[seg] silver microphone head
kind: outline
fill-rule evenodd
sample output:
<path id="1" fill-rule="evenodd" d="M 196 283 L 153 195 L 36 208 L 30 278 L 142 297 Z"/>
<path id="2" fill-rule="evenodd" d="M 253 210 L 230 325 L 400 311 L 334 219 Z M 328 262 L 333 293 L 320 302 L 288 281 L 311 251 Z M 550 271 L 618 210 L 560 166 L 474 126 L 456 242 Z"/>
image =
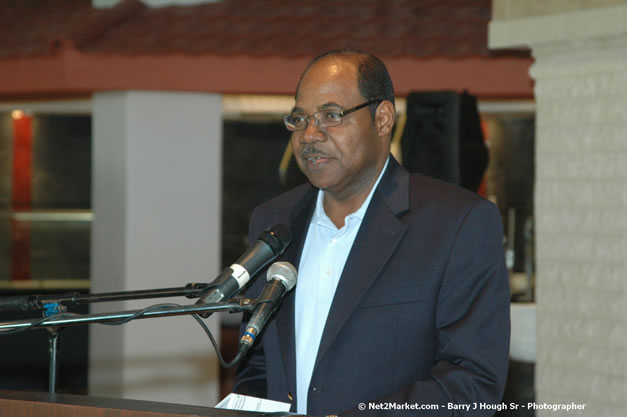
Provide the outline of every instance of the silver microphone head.
<path id="1" fill-rule="evenodd" d="M 269 268 L 267 272 L 267 280 L 268 282 L 274 279 L 278 279 L 282 282 L 286 289 L 286 292 L 290 290 L 295 286 L 297 277 L 297 271 L 295 267 L 289 262 L 274 262 Z"/>

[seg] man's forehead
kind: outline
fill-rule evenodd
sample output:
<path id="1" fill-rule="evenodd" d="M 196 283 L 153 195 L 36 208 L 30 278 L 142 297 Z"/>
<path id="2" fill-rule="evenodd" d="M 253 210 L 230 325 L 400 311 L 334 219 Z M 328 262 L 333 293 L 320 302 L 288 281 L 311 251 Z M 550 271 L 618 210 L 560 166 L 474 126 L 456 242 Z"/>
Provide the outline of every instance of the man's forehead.
<path id="1" fill-rule="evenodd" d="M 329 108 L 344 108 L 346 103 L 351 103 L 356 96 L 361 96 L 358 88 L 357 77 L 357 72 L 354 64 L 350 59 L 332 57 L 328 57 L 311 66 L 303 76 L 295 97 L 296 101 L 293 111 L 302 111 L 304 106 L 307 106 L 310 111 L 317 110 L 323 110 Z"/>
<path id="2" fill-rule="evenodd" d="M 357 70 L 356 63 L 352 60 L 345 57 L 327 57 L 309 67 L 303 75 L 296 94 L 297 97 L 306 90 L 310 88 L 316 88 L 325 83 L 341 82 L 345 83 L 347 82 L 357 90 Z"/>
<path id="3" fill-rule="evenodd" d="M 318 71 L 323 71 L 328 73 L 328 75 L 332 76 L 340 74 L 340 72 L 345 71 L 355 72 L 357 65 L 357 59 L 348 56 L 336 55 L 331 55 L 323 58 L 313 64 L 306 70 L 307 72 Z"/>

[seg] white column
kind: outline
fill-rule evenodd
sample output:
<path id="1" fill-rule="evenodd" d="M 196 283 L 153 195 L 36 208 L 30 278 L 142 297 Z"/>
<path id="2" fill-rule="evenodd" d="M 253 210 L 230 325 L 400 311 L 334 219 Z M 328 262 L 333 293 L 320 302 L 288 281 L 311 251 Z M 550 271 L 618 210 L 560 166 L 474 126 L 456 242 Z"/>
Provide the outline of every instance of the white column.
<path id="1" fill-rule="evenodd" d="M 213 94 L 124 91 L 96 93 L 93 98 L 93 210 L 91 270 L 91 293 L 185 286 L 189 282 L 208 282 L 219 273 L 222 139 L 221 97 Z M 218 400 L 219 385 L 217 358 L 206 335 L 191 316 L 138 320 L 119 326 L 90 325 L 89 394 L 94 395 L 211 406 Z M 93 304 L 92 312 L 100 312 L 141 308 L 166 301 L 189 305 L 195 301 L 179 298 Z M 206 321 L 219 339 L 217 318 Z"/>
<path id="2" fill-rule="evenodd" d="M 530 71 L 536 81 L 537 117 L 536 167 L 537 283 L 537 347 L 536 380 L 537 403 L 585 403 L 588 409 L 567 413 L 571 416 L 611 417 L 623 414 L 626 407 L 625 360 L 627 328 L 625 324 L 626 313 L 627 251 L 627 75 L 627 39 L 614 39 L 580 42 L 570 45 L 548 45 L 534 49 L 537 62 Z M 553 415 L 551 410 L 539 412 L 538 416 Z"/>
<path id="3" fill-rule="evenodd" d="M 536 116 L 536 182 L 535 186 L 537 330 L 536 403 L 554 405 L 575 403 L 586 406 L 581 410 L 564 411 L 538 410 L 536 416 L 580 416 L 613 417 L 624 414 L 627 407 L 626 361 L 627 343 L 627 46 L 627 5 L 594 8 L 589 1 L 586 10 L 574 11 L 572 2 L 562 2 L 565 12 L 552 9 L 547 15 L 521 16 L 491 23 L 491 46 L 531 45 L 535 62 L 530 73 L 535 80 Z M 535 12 L 541 11 L 547 2 L 534 0 Z"/>

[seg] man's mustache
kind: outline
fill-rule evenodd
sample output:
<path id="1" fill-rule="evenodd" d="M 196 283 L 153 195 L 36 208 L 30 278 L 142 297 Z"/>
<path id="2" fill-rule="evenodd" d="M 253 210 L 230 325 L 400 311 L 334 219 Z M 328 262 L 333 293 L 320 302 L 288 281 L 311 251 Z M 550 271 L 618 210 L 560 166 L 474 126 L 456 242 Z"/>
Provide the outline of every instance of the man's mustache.
<path id="1" fill-rule="evenodd" d="M 302 158 L 305 159 L 313 157 L 325 157 L 329 155 L 324 151 L 317 147 L 316 146 L 316 145 L 309 144 L 304 146 L 300 153 Z"/>

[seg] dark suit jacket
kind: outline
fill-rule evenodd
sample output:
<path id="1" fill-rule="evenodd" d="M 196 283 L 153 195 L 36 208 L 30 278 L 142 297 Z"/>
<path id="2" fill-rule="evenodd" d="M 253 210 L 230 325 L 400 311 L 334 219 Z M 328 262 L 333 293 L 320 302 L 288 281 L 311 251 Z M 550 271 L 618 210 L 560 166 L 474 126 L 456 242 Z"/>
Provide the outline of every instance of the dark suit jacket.
<path id="1" fill-rule="evenodd" d="M 500 403 L 507 375 L 509 344 L 509 297 L 508 278 L 504 262 L 502 225 L 498 211 L 493 204 L 471 192 L 416 174 L 410 174 L 392 158 L 366 212 L 341 276 L 323 333 L 309 390 L 308 415 L 457 415 L 447 404 L 470 404 L 471 410 L 458 415 L 491 415 L 491 411 L 479 410 L 481 403 Z M 257 340 L 252 353 L 240 367 L 234 391 L 295 404 L 296 394 L 294 327 L 294 291 L 291 291 Z M 255 237 L 273 224 L 286 223 L 293 235 L 292 243 L 279 259 L 297 266 L 315 204 L 317 189 L 304 184 L 260 206 L 251 217 L 250 236 Z M 388 401 L 402 406 L 439 405 L 439 411 L 394 411 L 388 408 Z M 265 270 L 246 292 L 249 297 L 256 297 L 265 283 Z M 368 402 L 383 404 L 381 409 L 372 409 Z M 358 411 L 358 403 L 366 403 L 366 411 Z"/>

